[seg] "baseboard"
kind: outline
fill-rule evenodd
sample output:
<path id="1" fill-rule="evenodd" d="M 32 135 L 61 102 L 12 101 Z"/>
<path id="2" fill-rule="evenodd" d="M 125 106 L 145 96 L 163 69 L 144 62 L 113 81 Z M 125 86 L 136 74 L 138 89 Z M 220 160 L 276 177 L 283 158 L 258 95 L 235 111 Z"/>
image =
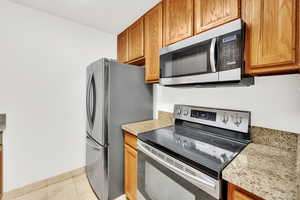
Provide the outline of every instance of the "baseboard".
<path id="1" fill-rule="evenodd" d="M 78 176 L 84 173 L 85 171 L 85 167 L 83 167 L 67 172 L 63 173 L 59 175 L 42 180 L 13 190 L 7 192 L 3 194 L 2 199 L 3 200 L 11 200 L 24 195 L 31 192 L 41 189 L 48 186 L 65 180 L 70 178 Z"/>

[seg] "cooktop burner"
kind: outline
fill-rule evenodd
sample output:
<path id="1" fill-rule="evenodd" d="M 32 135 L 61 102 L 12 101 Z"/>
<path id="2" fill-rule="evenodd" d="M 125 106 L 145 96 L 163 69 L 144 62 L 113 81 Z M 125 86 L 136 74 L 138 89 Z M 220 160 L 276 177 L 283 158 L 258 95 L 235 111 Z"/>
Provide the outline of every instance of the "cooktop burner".
<path id="1" fill-rule="evenodd" d="M 199 168 L 206 171 L 211 175 L 215 177 L 220 175 L 220 173 L 225 166 L 244 148 L 245 144 L 239 142 L 231 141 L 214 136 L 207 133 L 203 131 L 199 131 L 192 128 L 182 127 L 177 127 L 173 126 L 171 127 L 164 128 L 140 134 L 139 133 L 138 139 L 153 146 L 158 148 L 166 153 L 176 156 L 180 160 L 194 167 Z"/>
<path id="2" fill-rule="evenodd" d="M 224 125 L 218 123 L 214 126 L 205 124 L 205 120 L 203 123 L 199 123 L 195 120 L 191 120 L 191 118 L 187 113 L 186 118 L 189 120 L 176 119 L 175 125 L 168 127 L 144 133 L 138 135 L 138 139 L 172 156 L 193 167 L 197 168 L 208 175 L 220 179 L 222 171 L 226 166 L 250 141 L 247 137 L 248 133 L 239 132 L 230 128 L 226 129 L 219 127 Z M 212 118 L 212 113 L 210 110 L 207 118 L 211 120 L 223 119 L 218 117 L 218 115 Z M 200 117 L 205 118 L 205 113 L 202 109 Z M 195 111 L 191 112 L 193 117 L 195 116 Z"/>

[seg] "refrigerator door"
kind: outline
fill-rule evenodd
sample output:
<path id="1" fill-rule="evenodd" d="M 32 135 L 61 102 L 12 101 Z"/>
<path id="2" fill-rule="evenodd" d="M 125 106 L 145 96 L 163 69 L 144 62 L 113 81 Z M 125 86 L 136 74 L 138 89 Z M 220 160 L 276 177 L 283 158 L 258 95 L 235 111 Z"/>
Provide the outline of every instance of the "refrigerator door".
<path id="1" fill-rule="evenodd" d="M 108 163 L 107 159 L 108 153 L 108 147 L 104 147 L 100 145 L 99 145 L 90 138 L 88 136 L 86 139 L 86 173 L 91 186 L 93 190 L 99 199 L 103 200 L 107 200 L 108 198 Z"/>
<path id="2" fill-rule="evenodd" d="M 87 129 L 87 133 L 98 143 L 101 145 L 106 145 L 107 143 L 107 102 L 108 94 L 107 96 L 108 90 L 108 70 L 103 59 L 90 65 L 87 69 L 87 78 L 86 101 L 86 105 L 87 121 L 86 125 Z"/>

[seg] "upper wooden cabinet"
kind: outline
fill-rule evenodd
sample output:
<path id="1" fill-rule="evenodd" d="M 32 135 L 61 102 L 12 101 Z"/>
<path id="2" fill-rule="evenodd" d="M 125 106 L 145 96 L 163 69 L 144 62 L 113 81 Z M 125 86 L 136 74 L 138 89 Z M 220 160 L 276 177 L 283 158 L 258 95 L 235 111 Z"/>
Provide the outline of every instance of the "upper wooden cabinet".
<path id="1" fill-rule="evenodd" d="M 145 20 L 145 81 L 148 82 L 157 82 L 159 81 L 160 73 L 160 48 L 162 48 L 162 42 L 163 38 L 162 34 L 163 34 L 162 30 L 163 26 L 162 20 L 163 16 L 163 10 L 162 3 L 160 3 L 152 9 L 146 14 L 144 18 Z"/>
<path id="2" fill-rule="evenodd" d="M 126 29 L 125 31 L 119 34 L 117 40 L 117 58 L 118 62 L 124 63 L 128 61 L 128 32 Z"/>
<path id="3" fill-rule="evenodd" d="M 202 32 L 215 27 L 233 20 L 239 18 L 240 16 L 240 0 L 194 0 L 195 23 L 194 24 L 195 30 L 195 34 Z"/>
<path id="4" fill-rule="evenodd" d="M 287 72 L 299 69 L 299 65 L 298 58 L 299 60 L 298 46 L 296 36 L 300 32 L 296 28 L 297 17 L 296 12 L 296 6 L 299 2 L 296 4 L 296 0 L 242 0 L 242 19 L 247 23 L 246 40 L 246 73 L 254 75 L 258 75 Z"/>
<path id="5" fill-rule="evenodd" d="M 144 56 L 144 20 L 145 19 L 141 18 L 133 24 L 128 28 L 128 60 L 131 61 L 140 58 Z"/>
<path id="6" fill-rule="evenodd" d="M 192 36 L 193 34 L 193 0 L 163 0 L 164 8 L 164 46 L 166 46 L 184 39 Z"/>

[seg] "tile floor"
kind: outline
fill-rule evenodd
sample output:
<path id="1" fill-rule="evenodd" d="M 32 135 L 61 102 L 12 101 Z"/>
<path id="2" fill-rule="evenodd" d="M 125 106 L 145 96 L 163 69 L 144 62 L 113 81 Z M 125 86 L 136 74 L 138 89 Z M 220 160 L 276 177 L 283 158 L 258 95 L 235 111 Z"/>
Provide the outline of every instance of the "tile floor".
<path id="1" fill-rule="evenodd" d="M 46 187 L 17 198 L 16 198 L 12 200 L 97 200 L 97 199 L 92 190 L 89 184 L 85 174 L 80 175 L 63 181 L 58 183 L 53 184 Z M 127 199 L 123 196 L 115 200 L 125 200 Z"/>

